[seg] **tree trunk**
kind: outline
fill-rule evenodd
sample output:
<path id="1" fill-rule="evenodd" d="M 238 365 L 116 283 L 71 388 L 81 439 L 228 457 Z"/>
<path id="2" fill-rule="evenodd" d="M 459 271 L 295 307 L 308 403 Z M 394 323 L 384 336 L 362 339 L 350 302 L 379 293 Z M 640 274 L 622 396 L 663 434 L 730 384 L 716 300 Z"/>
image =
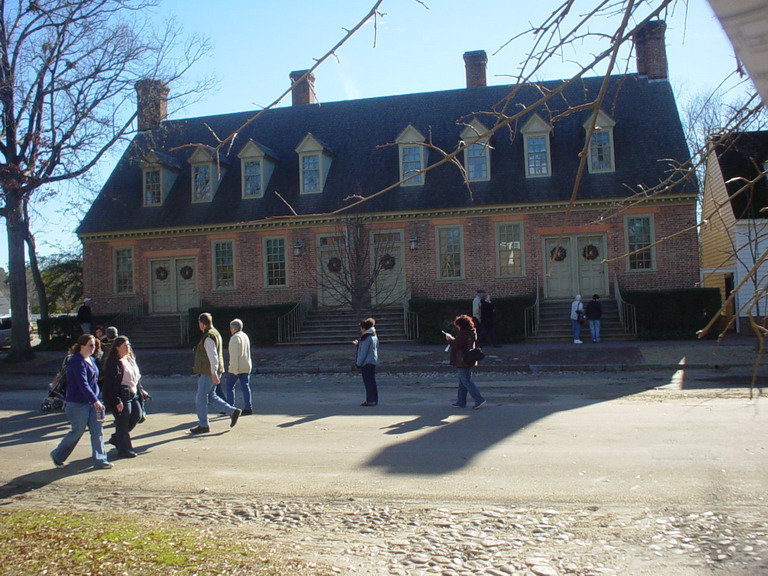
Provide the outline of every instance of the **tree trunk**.
<path id="1" fill-rule="evenodd" d="M 12 322 L 11 347 L 5 360 L 9 362 L 22 362 L 32 359 L 34 355 L 30 341 L 30 337 L 24 251 L 26 228 L 24 224 L 22 212 L 22 202 L 18 192 L 6 190 L 6 204 L 3 212 L 6 220 L 9 260 L 8 283 L 9 281 Z"/>
<path id="2" fill-rule="evenodd" d="M 31 273 L 38 297 L 40 313 L 40 318 L 45 321 L 38 325 L 38 330 L 41 325 L 44 326 L 45 333 L 39 331 L 39 335 L 41 342 L 47 342 L 49 339 L 48 328 L 49 324 L 45 320 L 49 318 L 47 295 L 45 287 L 40 271 L 36 251 L 35 239 L 29 228 L 29 220 L 25 218 L 25 235 L 30 263 L 30 267 Z"/>

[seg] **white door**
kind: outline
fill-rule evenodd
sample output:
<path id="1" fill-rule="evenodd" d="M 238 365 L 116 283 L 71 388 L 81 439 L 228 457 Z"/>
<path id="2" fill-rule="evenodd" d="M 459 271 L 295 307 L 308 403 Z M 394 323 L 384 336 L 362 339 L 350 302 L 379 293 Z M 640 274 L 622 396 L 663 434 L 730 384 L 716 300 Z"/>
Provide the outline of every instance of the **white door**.
<path id="1" fill-rule="evenodd" d="M 572 298 L 576 292 L 574 292 L 574 277 L 573 266 L 574 258 L 571 237 L 558 237 L 544 238 L 544 267 L 545 273 L 544 292 L 546 298 Z"/>
<path id="2" fill-rule="evenodd" d="M 404 256 L 403 231 L 388 231 L 386 232 L 374 232 L 372 236 L 373 252 L 372 264 L 374 276 L 371 291 L 371 301 L 373 306 L 386 306 L 401 303 L 405 289 L 404 270 L 403 264 Z"/>
<path id="3" fill-rule="evenodd" d="M 169 258 L 149 261 L 151 284 L 150 312 L 156 314 L 169 314 L 183 312 L 199 305 L 197 282 L 197 258 Z"/>
<path id="4" fill-rule="evenodd" d="M 350 300 L 348 275 L 345 269 L 344 240 L 343 236 L 334 235 L 319 237 L 318 258 L 318 305 L 322 307 L 334 307 L 347 306 Z"/>
<path id="5" fill-rule="evenodd" d="M 579 291 L 586 301 L 593 293 L 604 297 L 608 292 L 608 287 L 606 267 L 602 262 L 605 257 L 604 241 L 602 236 L 578 236 L 578 278 Z"/>

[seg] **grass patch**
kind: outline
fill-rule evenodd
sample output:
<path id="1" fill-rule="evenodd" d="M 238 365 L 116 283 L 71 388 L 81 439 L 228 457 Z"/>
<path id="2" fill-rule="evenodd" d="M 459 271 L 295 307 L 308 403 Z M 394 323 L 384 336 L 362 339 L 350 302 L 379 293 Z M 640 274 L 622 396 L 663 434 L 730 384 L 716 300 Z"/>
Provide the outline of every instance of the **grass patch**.
<path id="1" fill-rule="evenodd" d="M 57 576 L 61 575 L 118 576 L 187 576 L 232 575 L 277 576 L 308 573 L 299 561 L 272 557 L 276 554 L 262 542 L 256 542 L 241 533 L 231 533 L 209 528 L 175 524 L 169 521 L 124 515 L 114 515 L 42 510 L 12 510 L 0 512 L 0 574 L 11 576 Z"/>

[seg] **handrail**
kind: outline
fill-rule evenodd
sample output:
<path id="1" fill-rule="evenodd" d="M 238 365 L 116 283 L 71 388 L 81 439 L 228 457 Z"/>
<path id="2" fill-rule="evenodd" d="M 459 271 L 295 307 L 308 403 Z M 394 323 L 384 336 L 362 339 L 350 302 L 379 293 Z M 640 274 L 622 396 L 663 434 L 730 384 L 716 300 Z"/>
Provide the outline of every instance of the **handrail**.
<path id="1" fill-rule="evenodd" d="M 278 342 L 283 343 L 289 342 L 298 332 L 312 307 L 312 297 L 309 292 L 305 292 L 302 296 L 297 304 L 289 312 L 278 318 Z"/>
<path id="2" fill-rule="evenodd" d="M 524 310 L 524 317 L 525 337 L 535 336 L 539 328 L 540 310 L 539 279 L 536 275 L 536 287 L 535 300 L 533 304 Z"/>
<path id="3" fill-rule="evenodd" d="M 189 313 L 179 313 L 179 319 L 180 333 L 179 342 L 182 344 L 189 344 Z"/>
<path id="4" fill-rule="evenodd" d="M 614 276 L 614 295 L 617 303 L 620 322 L 626 334 L 637 335 L 636 308 L 635 306 L 623 300 L 619 286 L 618 278 Z"/>
<path id="5" fill-rule="evenodd" d="M 112 325 L 118 327 L 118 332 L 122 334 L 123 332 L 130 323 L 143 315 L 143 307 L 141 295 L 136 294 L 125 298 L 128 302 L 126 308 L 122 311 L 117 313 L 111 320 Z"/>
<path id="6" fill-rule="evenodd" d="M 407 339 L 413 341 L 418 340 L 419 334 L 418 314 L 409 309 L 409 304 L 411 297 L 411 292 L 410 288 L 407 288 L 403 296 L 404 330 Z"/>

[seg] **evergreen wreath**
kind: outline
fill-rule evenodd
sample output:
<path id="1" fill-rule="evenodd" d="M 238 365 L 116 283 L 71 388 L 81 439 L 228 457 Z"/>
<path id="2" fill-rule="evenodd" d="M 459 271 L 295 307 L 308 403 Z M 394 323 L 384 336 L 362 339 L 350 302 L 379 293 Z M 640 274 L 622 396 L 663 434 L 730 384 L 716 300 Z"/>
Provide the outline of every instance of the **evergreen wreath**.
<path id="1" fill-rule="evenodd" d="M 599 253 L 598 248 L 590 243 L 589 245 L 585 246 L 582 253 L 584 259 L 592 261 L 598 257 Z"/>
<path id="2" fill-rule="evenodd" d="M 562 246 L 558 246 L 552 249 L 550 253 L 551 257 L 554 261 L 560 262 L 565 260 L 567 256 L 567 250 Z"/>
<path id="3" fill-rule="evenodd" d="M 167 279 L 169 274 L 167 268 L 163 266 L 158 266 L 155 270 L 155 275 L 158 280 L 163 281 Z"/>
<path id="4" fill-rule="evenodd" d="M 380 264 L 382 269 L 387 270 L 391 270 L 394 268 L 396 261 L 394 257 L 389 254 L 385 254 L 380 260 Z"/>
<path id="5" fill-rule="evenodd" d="M 180 269 L 179 273 L 183 279 L 188 280 L 192 277 L 193 273 L 193 268 L 189 266 L 185 266 Z"/>
<path id="6" fill-rule="evenodd" d="M 327 267 L 329 271 L 335 273 L 339 273 L 342 268 L 342 264 L 341 260 L 337 257 L 333 257 L 328 260 Z"/>

